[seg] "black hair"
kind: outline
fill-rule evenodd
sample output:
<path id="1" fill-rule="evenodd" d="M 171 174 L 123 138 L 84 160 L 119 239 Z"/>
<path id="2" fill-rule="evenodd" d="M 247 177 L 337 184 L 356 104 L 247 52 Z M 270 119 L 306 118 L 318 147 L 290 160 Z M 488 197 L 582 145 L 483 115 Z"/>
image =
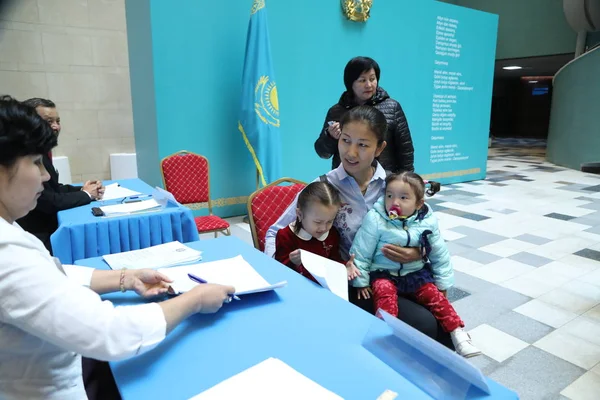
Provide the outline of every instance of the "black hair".
<path id="1" fill-rule="evenodd" d="M 377 144 L 380 145 L 385 139 L 385 134 L 387 130 L 387 122 L 383 113 L 376 108 L 366 105 L 362 105 L 353 108 L 346 112 L 342 117 L 340 123 L 340 128 L 349 123 L 354 122 L 363 122 L 367 124 L 369 128 L 375 135 L 377 139 Z"/>
<path id="2" fill-rule="evenodd" d="M 364 57 L 360 56 L 351 59 L 347 64 L 344 70 L 344 84 L 348 92 L 352 94 L 352 86 L 354 82 L 358 79 L 363 72 L 366 72 L 372 69 L 374 70 L 378 82 L 380 78 L 380 67 L 376 61 L 369 57 Z"/>
<path id="3" fill-rule="evenodd" d="M 36 108 L 40 106 L 43 107 L 52 108 L 56 108 L 56 104 L 52 101 L 47 99 L 41 98 L 30 98 L 30 99 L 23 101 L 22 104 L 26 105 L 35 109 Z"/>
<path id="4" fill-rule="evenodd" d="M 391 174 L 387 176 L 385 182 L 387 187 L 392 181 L 398 180 L 406 183 L 413 189 L 415 196 L 418 200 L 422 200 L 426 194 L 430 197 L 441 190 L 441 185 L 439 182 L 431 181 L 425 181 L 417 174 L 411 171 L 403 171 L 405 172 Z"/>
<path id="5" fill-rule="evenodd" d="M 10 96 L 0 96 L 0 165 L 7 167 L 12 167 L 19 158 L 24 156 L 42 154 L 48 153 L 51 149 L 57 145 L 57 139 L 48 123 L 37 114 L 36 110 L 32 107 L 19 102 Z"/>
<path id="6" fill-rule="evenodd" d="M 298 198 L 297 203 L 297 207 L 303 212 L 305 212 L 308 206 L 312 201 L 327 206 L 341 206 L 341 199 L 338 190 L 328 182 L 319 181 L 317 182 L 312 182 L 303 189 Z M 297 216 L 295 226 L 295 233 L 298 233 L 302 227 L 302 223 Z"/>

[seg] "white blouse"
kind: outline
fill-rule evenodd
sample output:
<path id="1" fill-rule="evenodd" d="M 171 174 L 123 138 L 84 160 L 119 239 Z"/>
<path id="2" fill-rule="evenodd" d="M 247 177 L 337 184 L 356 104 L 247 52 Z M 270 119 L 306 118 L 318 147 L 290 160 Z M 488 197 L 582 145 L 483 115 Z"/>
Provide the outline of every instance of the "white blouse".
<path id="1" fill-rule="evenodd" d="M 11 225 L 0 217 L 0 399 L 86 399 L 81 372 L 81 355 L 92 358 L 109 361 L 125 359 L 145 352 L 153 348 L 164 339 L 166 332 L 166 321 L 160 305 L 154 303 L 132 306 L 114 307 L 111 302 L 102 300 L 99 295 L 89 289 L 93 268 L 73 266 L 61 266 L 58 260 L 52 258 L 39 240 L 15 224 Z"/>

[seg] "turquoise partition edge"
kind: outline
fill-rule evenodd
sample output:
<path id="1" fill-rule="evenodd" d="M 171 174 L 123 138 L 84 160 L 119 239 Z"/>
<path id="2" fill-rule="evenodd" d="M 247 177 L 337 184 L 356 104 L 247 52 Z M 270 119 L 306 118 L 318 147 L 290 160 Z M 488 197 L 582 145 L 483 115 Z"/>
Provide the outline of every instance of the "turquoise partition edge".
<path id="1" fill-rule="evenodd" d="M 555 75 L 551 115 L 548 138 L 547 157 L 548 161 L 560 165 L 579 170 L 582 163 L 600 162 L 600 132 L 598 116 L 598 99 L 600 95 L 600 81 L 597 77 L 600 70 L 600 48 L 596 48 L 568 64 Z"/>
<path id="2" fill-rule="evenodd" d="M 306 0 L 301 3 L 281 0 L 267 0 L 266 5 L 268 13 L 271 45 L 279 96 L 282 142 L 283 175 L 309 181 L 329 170 L 332 161 L 320 159 L 312 147 L 320 131 L 328 108 L 336 102 L 343 91 L 343 69 L 349 59 L 358 55 L 372 56 L 382 66 L 380 85 L 402 104 L 407 116 L 415 145 L 415 166 L 418 173 L 448 183 L 481 179 L 485 177 L 495 47 L 498 16 L 435 1 L 375 0 L 367 23 L 349 22 L 342 14 L 339 1 Z M 204 154 L 211 162 L 211 197 L 218 200 L 213 213 L 224 216 L 245 214 L 245 198 L 257 188 L 254 165 L 237 128 L 240 100 L 241 77 L 251 0 L 224 0 L 217 2 L 146 0 L 126 0 L 136 146 L 140 178 L 152 185 L 161 185 L 158 164 L 163 157 L 183 149 Z"/>

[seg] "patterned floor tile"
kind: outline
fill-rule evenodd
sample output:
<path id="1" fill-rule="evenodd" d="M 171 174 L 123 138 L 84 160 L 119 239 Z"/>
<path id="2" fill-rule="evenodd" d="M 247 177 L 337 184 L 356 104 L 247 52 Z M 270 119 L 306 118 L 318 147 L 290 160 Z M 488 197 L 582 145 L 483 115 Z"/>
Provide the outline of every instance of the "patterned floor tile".
<path id="1" fill-rule="evenodd" d="M 531 243 L 537 245 L 542 245 L 547 243 L 551 241 L 552 240 L 542 237 L 536 236 L 529 234 L 526 234 L 513 238 L 524 242 L 526 242 Z"/>
<path id="2" fill-rule="evenodd" d="M 587 318 L 582 316 L 575 319 L 566 324 L 562 327 L 560 329 L 561 332 L 567 333 L 580 338 L 584 340 L 597 346 L 600 346 L 600 323 L 592 319 Z"/>
<path id="3" fill-rule="evenodd" d="M 600 303 L 600 301 L 595 300 L 570 291 L 565 290 L 562 288 L 555 289 L 537 298 L 548 304 L 550 304 L 575 314 L 579 315 L 588 311 L 598 304 Z"/>
<path id="4" fill-rule="evenodd" d="M 446 209 L 442 209 L 439 211 L 445 213 L 474 221 L 483 221 L 489 219 L 490 217 L 485 216 L 477 214 L 471 213 L 461 210 L 449 208 L 444 208 Z"/>
<path id="5" fill-rule="evenodd" d="M 471 296 L 465 298 L 457 301 L 453 304 L 457 312 L 464 321 L 468 330 L 485 323 L 491 323 L 503 315 L 509 313 L 515 308 L 528 302 L 530 298 L 514 291 L 473 278 L 475 280 L 468 282 L 457 279 L 457 286 L 465 289 L 471 292 Z M 478 290 L 477 287 L 487 287 L 487 290 Z"/>
<path id="6" fill-rule="evenodd" d="M 487 245 L 478 249 L 501 257 L 508 257 L 513 255 L 519 253 L 519 250 L 503 245 L 503 242 L 494 243 L 494 244 Z"/>
<path id="7" fill-rule="evenodd" d="M 459 196 L 472 197 L 476 197 L 481 196 L 481 194 L 457 189 L 443 190 L 443 189 L 436 195 L 448 197 Z"/>
<path id="8" fill-rule="evenodd" d="M 485 231 L 464 226 L 461 226 L 450 229 L 453 231 L 464 235 L 467 237 L 457 240 L 456 243 L 470 247 L 475 248 L 479 248 L 484 246 L 502 241 L 507 239 L 506 237 L 491 233 Z"/>
<path id="9" fill-rule="evenodd" d="M 591 259 L 596 261 L 600 261 L 600 251 L 589 249 L 586 248 L 575 253 L 574 254 L 574 255 Z"/>
<path id="10" fill-rule="evenodd" d="M 454 286 L 449 289 L 448 288 L 447 297 L 450 302 L 454 302 L 467 297 L 471 295 L 472 294 L 468 292 L 460 289 Z"/>
<path id="11" fill-rule="evenodd" d="M 577 314 L 570 312 L 549 304 L 537 299 L 535 299 L 514 309 L 514 311 L 536 320 L 552 327 L 557 328 L 576 318 Z"/>
<path id="12" fill-rule="evenodd" d="M 553 260 L 540 256 L 526 252 L 520 252 L 509 256 L 510 259 L 535 267 L 540 267 L 547 264 L 552 262 Z"/>
<path id="13" fill-rule="evenodd" d="M 488 264 L 496 261 L 501 260 L 501 257 L 488 253 L 479 250 L 475 250 L 471 249 L 470 251 L 464 252 L 459 255 L 462 257 L 481 264 Z M 454 243 L 456 242 L 451 242 Z"/>
<path id="14" fill-rule="evenodd" d="M 483 266 L 483 264 L 464 258 L 460 256 L 452 256 L 451 258 L 453 267 L 455 271 L 458 271 L 470 274 L 473 271 Z"/>
<path id="15" fill-rule="evenodd" d="M 552 332 L 554 328 L 516 312 L 510 312 L 503 315 L 490 324 L 492 326 L 519 339 L 531 344 L 542 338 Z"/>
<path id="16" fill-rule="evenodd" d="M 593 210 L 600 211 L 600 202 L 595 202 L 593 203 L 592 203 L 580 206 L 580 207 L 584 209 L 588 209 Z"/>
<path id="17" fill-rule="evenodd" d="M 484 354 L 480 354 L 482 355 L 468 359 L 467 359 L 470 363 L 480 369 L 483 374 L 487 376 L 496 370 L 496 369 L 502 364 L 494 360 Z"/>
<path id="18" fill-rule="evenodd" d="M 490 263 L 469 273 L 474 276 L 487 281 L 498 284 L 533 271 L 535 268 L 510 259 L 503 258 L 497 261 Z"/>
<path id="19" fill-rule="evenodd" d="M 584 217 L 578 217 L 571 220 L 570 221 L 570 222 L 588 226 L 591 227 L 595 227 L 600 225 L 600 220 L 589 218 L 588 219 L 585 215 Z"/>
<path id="20" fill-rule="evenodd" d="M 583 190 L 593 192 L 600 192 L 600 185 L 595 185 L 597 186 L 592 186 L 584 188 L 583 189 Z"/>
<path id="21" fill-rule="evenodd" d="M 484 293 L 482 294 L 487 295 L 494 290 L 498 286 L 465 273 L 459 271 L 455 271 L 455 284 L 456 286 L 473 294 Z"/>
<path id="22" fill-rule="evenodd" d="M 499 284 L 502 286 L 524 295 L 532 298 L 536 298 L 554 289 L 558 286 L 548 284 L 544 282 L 527 276 L 529 274 L 525 274 L 501 283 Z"/>
<path id="23" fill-rule="evenodd" d="M 571 399 L 582 400 L 598 400 L 600 393 L 600 375 L 591 371 L 586 373 L 562 391 L 561 393 Z"/>
<path id="24" fill-rule="evenodd" d="M 573 219 L 576 217 L 572 216 L 558 213 L 552 213 L 545 215 L 546 217 L 553 218 L 561 220 L 568 221 Z"/>
<path id="25" fill-rule="evenodd" d="M 518 393 L 521 400 L 534 400 L 559 398 L 559 392 L 585 373 L 584 370 L 544 351 L 530 346 L 517 354 L 500 367 L 490 374 L 490 378 L 510 387 Z"/>
<path id="26" fill-rule="evenodd" d="M 500 363 L 506 360 L 525 348 L 529 346 L 529 344 L 487 324 L 483 324 L 469 331 L 474 344 L 481 350 L 483 354 Z"/>
<path id="27" fill-rule="evenodd" d="M 442 237 L 447 241 L 453 241 L 465 237 L 465 235 L 457 233 L 453 231 L 449 230 L 443 230 L 442 233 Z"/>
<path id="28" fill-rule="evenodd" d="M 600 305 L 593 308 L 584 314 L 583 315 L 584 317 L 600 322 Z"/>
<path id="29" fill-rule="evenodd" d="M 452 242 L 447 242 L 447 246 L 448 250 L 452 256 L 457 255 L 461 255 L 465 253 L 473 251 L 473 249 L 467 246 L 466 246 L 456 243 L 456 241 L 450 241 Z"/>
<path id="30" fill-rule="evenodd" d="M 587 229 L 584 231 L 600 235 L 600 225 L 593 227 L 589 229 Z"/>
<path id="31" fill-rule="evenodd" d="M 562 331 L 558 329 L 536 342 L 534 346 L 586 370 L 590 369 L 600 362 L 600 346 L 597 346 L 569 333 Z"/>

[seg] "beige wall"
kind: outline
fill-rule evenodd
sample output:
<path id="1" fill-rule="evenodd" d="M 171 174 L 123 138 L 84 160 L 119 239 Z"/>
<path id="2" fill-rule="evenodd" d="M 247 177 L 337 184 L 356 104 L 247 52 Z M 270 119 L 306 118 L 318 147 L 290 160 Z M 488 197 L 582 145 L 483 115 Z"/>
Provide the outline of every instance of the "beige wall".
<path id="1" fill-rule="evenodd" d="M 21 100 L 33 97 L 49 98 L 57 103 L 62 121 L 62 129 L 55 155 L 69 156 L 73 183 L 93 178 L 108 179 L 110 175 L 109 154 L 117 152 L 135 152 L 134 144 L 124 0 L 14 0 L 0 16 L 0 93 L 9 94 Z"/>

